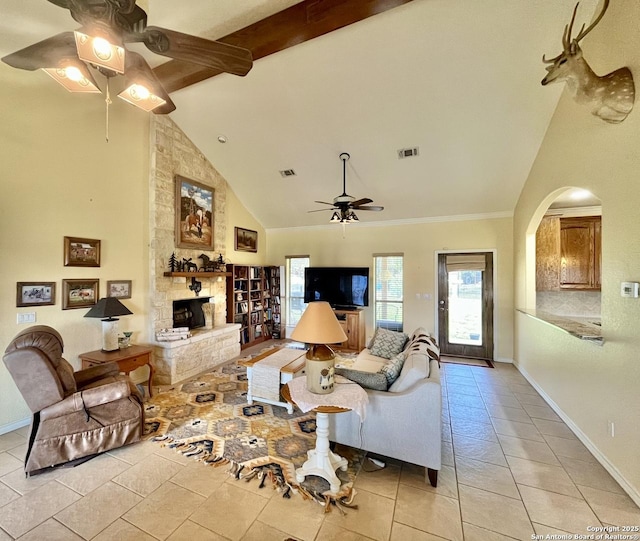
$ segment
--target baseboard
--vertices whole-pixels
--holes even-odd
[[[634,502],[640,507],[640,493],[632,487],[614,465],[602,454],[598,448],[565,413],[541,388],[535,381],[528,372],[514,363],[515,367],[536,390],[545,401],[565,423],[579,440],[584,444],[596,459],[618,483]]]
[[[29,417],[0,427],[0,435],[8,433],[18,429],[29,425],[32,419]]]
[[[501,357],[503,358],[495,358],[493,362],[500,363],[510,364],[514,364],[514,363],[513,359],[507,358]]]

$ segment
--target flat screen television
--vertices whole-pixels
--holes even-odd
[[[305,273],[304,303],[315,301],[325,301],[335,308],[348,308],[369,306],[368,296],[369,267],[306,267]]]

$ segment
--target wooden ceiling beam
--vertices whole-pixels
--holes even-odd
[[[411,2],[413,0],[303,0],[302,2],[217,40],[226,43],[249,49],[256,60],[328,33],[398,6]],[[224,72],[176,60],[172,60],[157,67],[153,70],[167,92],[172,92],[213,77]]]

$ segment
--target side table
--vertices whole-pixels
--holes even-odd
[[[149,396],[152,397],[152,382],[154,370],[151,360],[151,356],[153,348],[144,346],[133,345],[111,352],[107,352],[99,350],[83,353],[78,356],[82,362],[82,369],[110,362],[116,362],[118,366],[119,371],[127,375],[134,370],[145,365],[149,366],[149,375],[148,384]]]
[[[296,479],[298,483],[302,483],[307,475],[315,475],[324,478],[330,485],[330,492],[338,493],[342,484],[335,472],[339,467],[342,471],[347,471],[348,461],[330,450],[329,433],[329,414],[347,412],[351,409],[333,406],[319,406],[311,410],[316,413],[316,444],[315,449],[307,451],[308,459],[300,468],[296,469]],[[288,402],[293,403],[288,384],[282,387],[282,397]]]

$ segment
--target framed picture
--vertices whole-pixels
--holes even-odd
[[[64,236],[64,266],[100,267],[100,240]]]
[[[235,251],[257,252],[257,231],[250,230],[238,227],[235,227]]]
[[[17,288],[16,307],[55,305],[55,282],[17,282]]]
[[[114,297],[118,298],[125,299],[131,298],[132,286],[132,280],[115,280],[113,281],[107,281],[107,297]]]
[[[198,182],[175,175],[175,217],[176,247],[181,248],[191,248],[213,250],[214,235],[213,220],[213,207],[214,189]]]
[[[62,310],[91,307],[96,304],[99,298],[99,279],[64,279],[62,282],[63,289]]]

